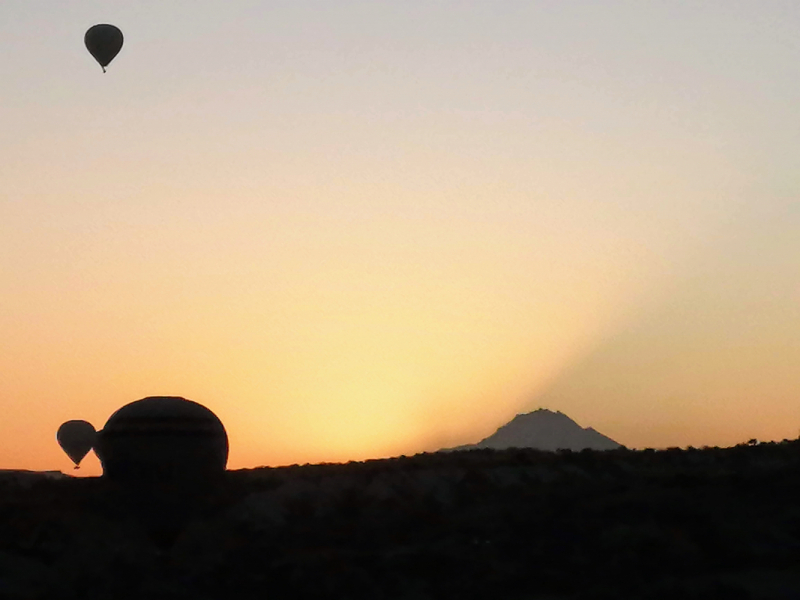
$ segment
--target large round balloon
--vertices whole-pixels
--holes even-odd
[[[209,480],[217,478],[225,472],[228,455],[228,439],[224,426],[218,417],[205,406],[181,397],[148,397],[123,406],[112,415],[97,436],[95,450],[103,468],[104,477],[110,480],[129,481],[170,481]]]
[[[96,434],[95,427],[86,421],[80,420],[71,420],[62,424],[59,428],[57,434],[57,441],[64,451],[75,464],[78,470],[80,461],[85,457],[95,444]]]
[[[104,72],[106,71],[105,67],[114,59],[121,49],[123,44],[123,35],[120,29],[112,25],[106,24],[99,24],[93,26],[87,30],[84,40],[87,48],[90,53],[102,67]]]

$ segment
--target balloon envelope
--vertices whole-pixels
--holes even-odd
[[[107,65],[112,61],[122,48],[123,42],[123,35],[120,29],[112,25],[106,24],[99,24],[93,26],[87,30],[84,40],[87,49],[102,67],[104,72]]]
[[[104,478],[120,481],[168,481],[198,482],[216,479],[225,472],[229,449],[227,433],[220,419],[205,406],[181,397],[161,396],[145,398],[128,404],[113,413],[97,436],[95,451],[102,465]]]
[[[77,466],[93,447],[96,439],[96,432],[94,427],[86,421],[80,420],[73,420],[63,423],[59,428],[57,434],[57,441],[64,451]]]

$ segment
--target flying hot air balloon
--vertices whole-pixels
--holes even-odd
[[[62,424],[57,431],[57,440],[60,446],[75,464],[75,469],[79,469],[79,464],[92,448],[94,446],[96,438],[96,432],[94,426],[86,421],[80,420],[71,420]]]
[[[123,35],[120,29],[115,26],[107,24],[97,24],[88,29],[85,35],[84,40],[86,47],[89,52],[102,67],[105,74],[107,65],[114,59],[121,49],[123,44]]]

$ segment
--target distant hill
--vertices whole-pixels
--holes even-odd
[[[475,449],[487,449],[530,448],[549,451],[564,449],[579,451],[584,449],[607,450],[622,448],[620,444],[590,427],[584,428],[559,411],[554,412],[546,409],[539,409],[530,413],[518,414],[509,422],[498,429],[495,433],[475,444],[470,444],[443,450],[448,451]]]

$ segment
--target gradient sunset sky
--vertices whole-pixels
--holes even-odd
[[[394,1],[215,0],[38,2],[2,0],[0,12],[0,468],[71,470],[54,433],[65,419],[87,419],[100,429],[117,407],[148,395],[179,395],[201,402],[219,414],[230,434],[230,468],[393,456],[477,441],[517,414],[542,407],[558,410],[630,447],[703,446],[798,437],[800,419],[800,2],[709,0],[695,2],[458,0]],[[83,46],[84,31],[94,23],[115,23],[125,34],[125,45],[105,75]],[[91,455],[82,474],[100,472]]]

